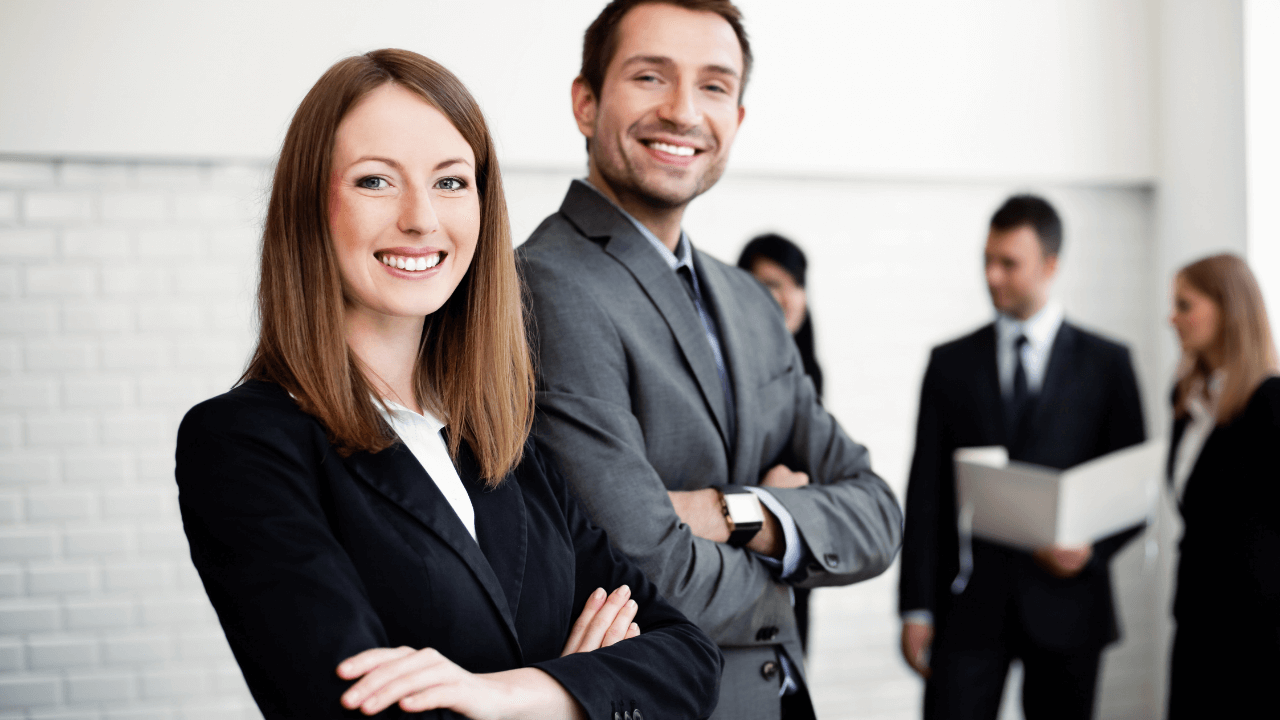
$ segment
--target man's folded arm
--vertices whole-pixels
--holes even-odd
[[[720,645],[757,645],[756,634],[760,626],[781,625],[790,608],[785,587],[778,585],[771,570],[752,552],[695,536],[676,514],[663,483],[642,452],[643,440],[637,420],[626,408],[596,398],[544,389],[538,393],[538,416],[535,427],[540,446],[557,462],[582,506],[595,523],[606,531],[613,546],[634,559],[670,603],[700,626]]]
[[[901,546],[902,536],[902,510],[888,485],[871,470],[868,450],[849,437],[830,414],[817,402],[812,383],[803,373],[798,359],[793,365],[795,419],[788,455],[797,466],[791,469],[809,473],[810,485],[796,488],[767,488],[794,520],[805,550],[805,560],[796,572],[787,577],[789,583],[802,587],[848,584],[876,576],[889,567]]]

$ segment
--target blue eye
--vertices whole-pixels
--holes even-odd
[[[361,188],[375,190],[385,189],[388,185],[386,179],[378,176],[369,176],[357,180],[356,186]]]
[[[455,177],[446,177],[448,178],[443,178],[436,183],[437,188],[448,191],[455,191],[465,189],[468,185],[462,180]]]

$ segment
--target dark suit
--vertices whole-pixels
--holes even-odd
[[[530,290],[538,352],[539,442],[556,458],[591,518],[607,531],[616,547],[636,560],[670,602],[702,627],[724,649],[726,665],[716,717],[776,718],[780,715],[778,646],[792,658],[803,698],[802,657],[788,585],[810,586],[846,584],[877,575],[891,563],[900,540],[900,510],[888,486],[871,471],[866,449],[850,439],[818,402],[777,303],[753,277],[695,250],[693,258],[710,314],[714,314],[735,397],[735,422],[728,423],[725,397],[707,335],[682,280],[626,217],[594,190],[575,181],[558,212],[546,219],[520,251],[522,274]],[[784,582],[753,553],[696,537],[676,514],[666,492],[696,490],[719,484],[758,485],[765,472],[780,463],[809,474],[811,486],[770,491],[794,519],[808,554],[797,573]]]
[[[1238,417],[1215,428],[1206,440],[1188,478],[1179,507],[1184,520],[1173,612],[1176,624],[1171,667],[1169,714],[1170,719],[1217,717],[1274,717],[1277,702],[1272,684],[1280,674],[1280,378],[1265,379]],[[1188,421],[1185,417],[1174,422],[1169,471]]]
[[[1091,708],[1094,677],[1101,648],[1119,638],[1108,563],[1117,550],[1139,532],[1137,527],[1095,543],[1093,557],[1078,577],[1058,580],[1036,565],[1030,554],[974,539],[972,577],[961,595],[953,595],[950,587],[959,570],[953,452],[962,447],[1006,445],[1011,459],[1064,469],[1145,440],[1141,401],[1126,348],[1064,322],[1053,343],[1041,390],[1017,435],[1006,424],[997,369],[997,338],[994,324],[933,350],[922,387],[915,451],[908,486],[899,603],[900,611],[927,610],[933,612],[936,632],[932,655],[933,676],[926,688],[926,717],[995,717],[1010,656],[1022,658],[1027,669],[1024,700],[1030,719],[1043,706],[1066,711],[1071,701],[1059,696],[1073,687],[1087,688],[1087,698],[1075,694],[1076,705]]]
[[[267,718],[357,717],[341,709],[338,697],[350,685],[334,674],[339,661],[371,647],[433,647],[466,670],[483,673],[534,665],[552,675],[582,704],[590,718],[609,720],[639,709],[648,718],[706,716],[713,707],[722,660],[711,640],[663,601],[636,567],[612,551],[603,532],[590,525],[567,495],[563,482],[531,442],[519,467],[494,491],[481,487],[474,457],[463,451],[457,466],[475,509],[477,540],[473,539],[422,466],[402,443],[381,452],[339,457],[318,420],[302,412],[278,385],[252,380],[189,411],[179,430],[176,468],[182,514],[194,561],[255,699]],[[587,596],[598,587],[612,589],[626,582],[632,588],[642,635],[595,652],[558,657]]]

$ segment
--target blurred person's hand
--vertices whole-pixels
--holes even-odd
[[[931,670],[928,663],[930,650],[934,635],[934,629],[931,624],[916,622],[904,622],[902,629],[901,647],[904,659],[910,667],[925,679],[930,678]]]
[[[1048,572],[1056,577],[1065,579],[1073,577],[1079,574],[1092,557],[1093,551],[1092,545],[1051,545],[1041,548],[1035,552],[1033,556],[1037,563]]]
[[[784,465],[780,464],[770,469],[759,484],[763,487],[786,488],[797,488],[810,484],[808,473],[793,471]]]

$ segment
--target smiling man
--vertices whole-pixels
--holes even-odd
[[[558,462],[589,514],[618,548],[638,561],[668,600],[709,633],[724,650],[725,666],[716,718],[813,717],[791,602],[791,587],[848,584],[880,574],[894,558],[901,538],[901,512],[888,486],[871,471],[866,449],[849,438],[819,404],[776,301],[752,276],[697,251],[681,226],[686,206],[720,179],[745,112],[741,102],[752,59],[738,10],[727,0],[618,0],[608,5],[585,33],[582,70],[572,87],[574,115],[588,145],[588,176],[572,184],[559,211],[545,220],[519,252],[532,303],[539,373],[537,426],[538,443]]]

